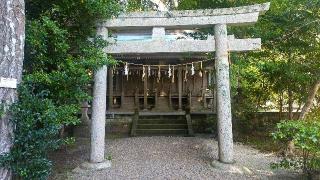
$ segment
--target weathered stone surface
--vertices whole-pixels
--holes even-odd
[[[153,41],[133,41],[117,42],[111,45],[106,48],[106,52],[112,54],[137,54],[135,53],[144,54],[167,53],[181,53],[181,56],[185,55],[186,52],[193,53],[201,53],[214,52],[216,48],[215,41],[213,36],[209,36],[207,40],[185,40],[179,39],[181,40],[172,41],[160,40],[158,34]],[[251,39],[235,39],[234,36],[228,36],[228,50],[232,52],[248,51],[257,50],[261,49],[261,38]]]
[[[208,27],[212,25],[222,23],[226,23],[232,25],[248,25],[254,23],[258,20],[259,12],[253,12],[255,13],[236,14],[213,16],[202,16],[186,17],[162,18],[155,17],[147,18],[120,18],[114,19],[104,23],[104,27],[105,26],[112,29],[135,28],[144,27],[150,27],[159,26],[171,28],[176,29],[190,29],[198,27]]]
[[[81,104],[81,119],[80,117],[81,121],[81,125],[88,126],[90,125],[90,120],[88,114],[89,105],[87,101],[83,102]]]
[[[191,115],[190,114],[186,114],[186,117],[188,129],[188,135],[190,136],[194,136],[194,133],[192,125]]]
[[[221,15],[238,14],[242,14],[249,13],[258,12],[261,14],[265,13],[270,7],[270,2],[266,3],[252,5],[237,7],[226,8],[212,9],[187,10],[176,10],[168,12],[151,11],[147,11],[141,12],[142,11],[136,12],[132,12],[124,13],[119,15],[118,18],[146,18],[157,17],[168,18],[168,13],[170,13],[173,18],[176,17],[183,17],[204,16],[214,16]]]
[[[94,163],[98,163],[104,161],[105,139],[105,132],[106,106],[107,100],[106,102],[107,74],[107,68],[108,67],[104,66],[102,68],[98,70],[95,74],[94,81],[95,81],[94,85],[92,109],[91,135],[91,145],[90,162]]]
[[[104,161],[105,141],[105,129],[106,119],[107,87],[107,66],[104,66],[95,72],[94,78],[93,95],[91,125],[91,140],[90,163],[99,163]],[[104,27],[100,27],[97,31],[97,34],[102,36],[103,39],[107,39],[108,35],[108,29]]]
[[[82,169],[91,170],[101,170],[106,169],[111,167],[111,162],[112,161],[107,160],[97,163],[92,163],[86,162],[82,164],[80,168]]]
[[[264,3],[250,6],[246,6],[233,8],[215,9],[200,10],[184,11],[160,12],[139,12],[120,15],[119,17],[104,22],[103,26],[114,29],[128,28],[143,27],[152,27],[156,26],[176,28],[186,28],[201,27],[208,26],[216,24],[220,24],[241,25],[253,23],[257,21],[260,14],[262,14],[269,9],[270,3]]]
[[[230,88],[229,66],[228,55],[227,30],[226,24],[220,24],[215,26],[215,32],[216,54],[216,58],[215,62],[217,86],[216,87],[218,96],[217,97],[217,103],[218,131],[219,153],[219,161],[226,163],[233,163],[233,146],[232,123],[231,105]]]
[[[164,39],[165,35],[165,28],[163,27],[153,27],[152,34],[152,39],[155,40]]]
[[[251,169],[247,167],[239,164],[234,163],[236,162],[229,164],[219,162],[221,161],[216,161],[216,160],[212,162],[211,165],[215,168],[219,170],[220,170],[233,173],[237,173],[241,174],[250,175],[254,174],[252,170],[249,170]]]

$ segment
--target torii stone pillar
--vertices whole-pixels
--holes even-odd
[[[93,98],[92,109],[91,143],[90,162],[95,163],[99,163],[104,161],[105,160],[104,156],[105,144],[105,122],[106,106],[107,100],[106,101],[107,84],[107,68],[108,67],[104,66],[101,68],[95,73],[94,80]]]
[[[90,163],[84,163],[82,167],[93,169],[102,169],[107,168],[111,166],[110,162],[105,160],[105,136],[106,112],[106,108],[107,98],[106,100],[107,92],[107,66],[103,66],[103,67],[97,70],[94,75],[93,97],[92,108],[91,132],[91,140],[90,159]],[[108,36],[108,30],[104,27],[100,27],[98,30],[98,34],[102,36],[105,40]]]
[[[226,163],[233,163],[233,145],[232,122],[231,104],[230,87],[229,67],[228,54],[228,45],[227,28],[226,24],[216,24],[214,30],[216,51],[215,54],[215,61],[217,84],[217,92],[219,95],[217,98],[217,116],[218,120],[217,124],[218,130],[219,156],[219,161]]]

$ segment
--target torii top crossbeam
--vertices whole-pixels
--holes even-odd
[[[150,12],[135,12],[123,14],[114,19],[108,20],[103,23],[103,26],[107,27],[111,29],[133,28],[146,27],[164,27],[172,29],[181,28],[190,28],[207,27],[216,24],[241,25],[245,25],[249,24],[254,23],[258,20],[258,16],[265,13],[270,7],[270,3],[264,3],[255,5],[230,8],[215,9],[197,10],[172,11],[168,12],[148,11]]]

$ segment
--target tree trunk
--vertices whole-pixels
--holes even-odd
[[[293,118],[293,93],[291,89],[290,88],[289,86],[288,93],[288,116],[289,120],[292,120]]]
[[[313,86],[308,93],[308,97],[305,104],[304,105],[301,112],[299,116],[299,119],[304,119],[307,114],[310,110],[312,106],[313,102],[314,99],[320,87],[320,79],[316,81],[313,85]]]
[[[283,91],[280,92],[279,101],[279,120],[283,119],[282,118],[283,108]]]
[[[296,115],[293,117],[298,119],[299,117],[299,112],[302,106],[302,103],[300,102],[299,101],[299,105],[295,112],[296,112]]]
[[[24,52],[25,23],[24,0],[1,0],[0,3],[0,70],[0,77],[5,78],[13,78],[20,82],[21,80],[23,62]],[[5,111],[4,115],[0,119],[0,154],[8,153],[12,145],[13,129],[11,124],[9,123],[10,115]],[[0,86],[0,103],[5,106],[5,109],[16,100],[17,96],[16,89],[12,88],[4,87],[3,82]],[[3,180],[11,179],[11,171],[5,168],[0,168],[0,179]]]

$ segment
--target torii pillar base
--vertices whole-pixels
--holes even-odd
[[[111,161],[107,160],[97,163],[94,163],[86,162],[82,164],[80,168],[82,169],[89,170],[100,170],[107,169],[111,167]]]

